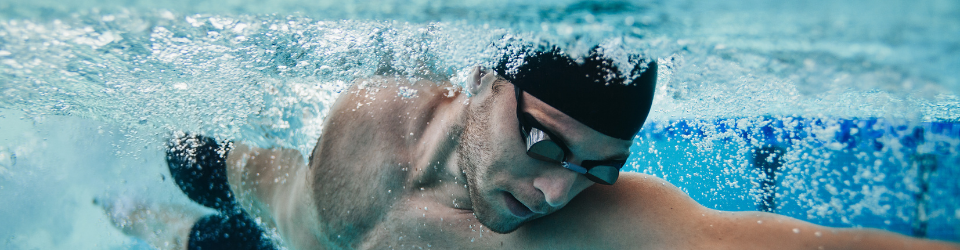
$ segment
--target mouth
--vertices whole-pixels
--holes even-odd
[[[534,214],[533,211],[523,204],[510,193],[508,192],[504,192],[504,199],[507,206],[511,213],[516,216],[522,219],[525,219],[530,217]]]

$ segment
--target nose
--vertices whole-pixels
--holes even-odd
[[[554,171],[549,171],[534,179],[533,184],[536,189],[543,193],[545,200],[551,207],[558,208],[562,206],[575,196],[574,190],[574,186],[577,179],[577,173],[559,167]]]

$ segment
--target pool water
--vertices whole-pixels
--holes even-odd
[[[353,80],[369,76],[387,64],[397,75],[459,80],[469,66],[492,65],[498,43],[541,40],[560,45],[570,53],[583,53],[599,43],[657,60],[660,66],[654,107],[635,143],[626,171],[644,172],[666,179],[709,208],[740,211],[765,210],[828,226],[878,228],[909,235],[960,242],[960,173],[960,76],[953,71],[960,66],[960,5],[954,1],[805,1],[801,2],[741,1],[274,1],[267,3],[232,1],[0,1],[0,205],[0,249],[149,249],[144,242],[124,236],[91,201],[98,196],[148,197],[163,203],[189,203],[170,181],[163,158],[163,145],[173,131],[198,132],[226,140],[243,140],[263,147],[282,146],[309,152],[322,130],[321,123],[333,101]]]

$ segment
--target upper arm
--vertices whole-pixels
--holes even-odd
[[[302,153],[298,150],[286,148],[278,148],[264,149],[242,143],[236,143],[234,148],[228,153],[226,161],[228,182],[233,193],[243,208],[254,215],[264,217],[269,217],[264,205],[274,202],[271,198],[275,197],[276,192],[282,192],[291,179],[295,178],[295,173],[305,167]]]
[[[718,212],[709,218],[709,222],[720,226],[709,234],[715,237],[704,243],[714,245],[718,249],[960,249],[960,246],[942,242],[914,238],[890,232],[873,229],[831,228],[776,214],[757,212]]]
[[[710,242],[729,249],[872,249],[960,249],[959,245],[910,237],[890,232],[873,229],[839,228],[831,228],[776,214],[756,212],[726,212],[713,217],[713,221],[723,226],[713,235],[726,235],[727,239]]]
[[[582,193],[562,211],[568,226],[583,228],[598,234],[582,240],[593,241],[595,248],[624,249],[960,249],[957,245],[940,242],[917,239],[879,230],[843,229],[825,227],[781,215],[759,212],[727,212],[710,209],[702,206],[672,184],[653,176],[631,173],[621,173],[621,179],[613,186],[595,185]],[[568,237],[574,238],[579,237],[575,234]]]

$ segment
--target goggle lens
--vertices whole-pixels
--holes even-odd
[[[583,160],[582,166],[566,162],[567,149],[563,145],[558,142],[551,140],[549,133],[538,128],[539,124],[528,114],[521,112],[520,108],[521,96],[521,91],[516,88],[517,100],[517,112],[521,133],[524,137],[528,155],[536,159],[544,161],[561,163],[563,167],[575,172],[582,174],[592,181],[601,184],[608,185],[612,185],[618,178],[620,168],[624,165],[625,161],[599,161]]]
[[[564,160],[565,154],[562,148],[551,140],[548,135],[539,129],[535,128],[531,128],[530,132],[526,134],[527,154],[530,156],[539,160],[555,162],[561,162]]]
[[[617,181],[619,173],[619,168],[614,166],[604,165],[599,165],[591,168],[587,171],[586,177],[591,180],[598,183],[607,185],[611,185]]]
[[[622,161],[591,161],[587,160],[583,162],[583,166],[576,165],[565,161],[565,150],[555,142],[551,140],[549,135],[543,131],[532,126],[525,134],[527,149],[527,154],[536,159],[551,162],[558,162],[565,168],[584,175],[590,180],[600,184],[611,185],[617,181],[620,167],[626,162]]]

